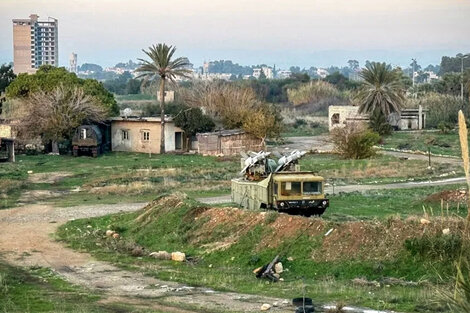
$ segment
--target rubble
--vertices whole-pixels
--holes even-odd
[[[166,251],[160,251],[156,252],[153,252],[149,254],[149,256],[157,259],[164,260],[170,260],[172,259],[172,255]]]
[[[171,254],[171,260],[179,262],[183,262],[186,260],[186,256],[185,253],[179,252],[174,252],[172,253]]]
[[[270,309],[271,307],[271,305],[266,303],[262,305],[260,309],[262,311],[266,311]]]

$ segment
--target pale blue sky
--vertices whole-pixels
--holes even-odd
[[[143,56],[141,49],[159,41],[177,45],[179,55],[187,56],[194,64],[199,65],[205,60],[228,59],[246,65],[262,63],[275,64],[279,67],[286,67],[290,65],[309,66],[345,65],[349,58],[358,59],[362,64],[365,59],[386,61],[398,65],[408,65],[412,57],[417,57],[420,64],[439,63],[441,55],[454,55],[460,52],[470,52],[470,0],[249,0],[201,0],[197,1],[179,0],[72,0],[0,0],[0,63],[12,61],[12,18],[28,18],[30,13],[37,13],[41,19],[51,16],[59,18],[59,52],[61,65],[66,65],[71,52],[77,52],[79,65],[85,62],[99,63],[106,66]]]

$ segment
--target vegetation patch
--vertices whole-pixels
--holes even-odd
[[[322,301],[343,299],[351,304],[406,311],[413,311],[426,306],[426,312],[434,312],[425,303],[435,296],[433,289],[434,283],[442,283],[441,277],[448,279],[454,271],[453,262],[462,223],[458,218],[434,218],[427,216],[430,222],[424,224],[416,217],[404,219],[397,217],[382,220],[341,222],[322,219],[313,219],[270,212],[249,211],[233,208],[207,208],[181,194],[161,197],[139,212],[72,221],[60,227],[58,235],[74,248],[89,251],[99,258],[145,271],[159,278],[178,281],[198,286],[202,285],[222,290],[265,294],[274,296],[295,297],[301,290],[300,277],[304,277],[309,295]],[[252,270],[271,261],[276,254],[280,254],[285,271],[282,275],[285,281],[270,285],[254,277]],[[170,261],[158,261],[147,256],[151,251],[185,251],[189,261],[185,263],[174,263]],[[356,278],[381,282],[395,279],[416,282],[412,284],[396,284],[392,287],[386,283],[376,286],[366,285],[358,287],[351,281]],[[430,257],[422,253],[429,244],[434,244],[434,250],[449,246],[444,258]],[[106,237],[105,232],[109,229],[119,232],[120,238]],[[143,252],[140,259],[133,257],[133,252],[137,246]],[[375,295],[367,297],[361,296],[359,292],[367,294],[369,290]],[[450,228],[450,237],[442,231]],[[427,285],[417,284],[422,281],[429,281]]]

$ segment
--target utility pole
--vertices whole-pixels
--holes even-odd
[[[415,97],[415,68],[416,63],[417,63],[415,58],[412,58],[412,82],[413,96]]]
[[[464,101],[463,90],[464,88],[463,79],[464,63],[464,59],[470,56],[470,54],[459,54],[456,56],[461,58],[461,98],[462,102]]]

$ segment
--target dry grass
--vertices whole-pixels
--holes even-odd
[[[134,195],[142,194],[147,192],[156,191],[160,190],[160,186],[159,186],[150,182],[135,181],[125,185],[121,185],[113,184],[101,187],[93,187],[88,191],[92,194],[101,195],[117,195],[121,194]]]

